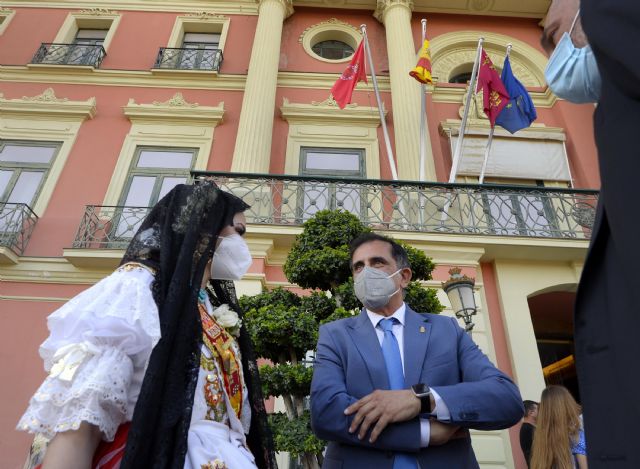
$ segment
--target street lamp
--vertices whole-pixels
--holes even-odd
[[[475,324],[471,321],[472,317],[477,311],[473,289],[475,284],[475,279],[462,274],[460,267],[454,267],[449,270],[450,277],[448,281],[442,283],[442,286],[449,299],[456,317],[464,319],[465,327],[465,331],[470,334]]]

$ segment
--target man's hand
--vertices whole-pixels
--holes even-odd
[[[345,409],[345,415],[356,414],[349,429],[350,434],[358,431],[358,438],[363,440],[371,425],[375,423],[370,436],[369,442],[374,443],[380,434],[389,423],[407,421],[417,416],[421,408],[421,402],[411,390],[376,390]]]
[[[466,435],[466,431],[458,426],[441,422],[433,419],[430,419],[430,435],[429,446],[439,446],[447,443],[452,439],[464,437]]]

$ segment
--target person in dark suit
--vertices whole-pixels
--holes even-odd
[[[520,445],[526,460],[528,466],[530,466],[532,444],[535,430],[538,411],[538,403],[530,400],[526,400],[522,403],[524,404],[525,413],[519,434]]]
[[[640,3],[636,0],[581,0],[582,24],[596,59],[602,82],[598,104],[594,117],[595,134],[599,155],[601,190],[591,244],[577,294],[575,316],[576,360],[588,450],[588,462],[590,469],[640,468],[640,454],[637,450],[637,426],[640,419],[640,402],[637,393],[640,388],[640,376],[637,372],[637,358],[640,354],[639,274],[640,252],[637,241],[640,228],[640,207],[635,200],[640,164],[637,133],[640,128],[640,60],[636,48],[640,41]]]
[[[329,441],[322,468],[406,469],[419,467],[427,469],[450,468],[463,469],[479,467],[472,449],[468,429],[492,430],[508,428],[519,421],[524,412],[519,391],[511,379],[495,367],[457,323],[455,318],[414,312],[403,302],[403,289],[408,285],[412,274],[405,250],[391,239],[369,232],[351,242],[351,264],[356,295],[365,306],[359,315],[323,325],[320,329],[311,392],[312,428],[318,437]]]

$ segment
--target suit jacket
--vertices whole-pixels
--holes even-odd
[[[584,417],[589,469],[640,468],[640,453],[637,449],[638,436],[635,432],[640,418],[640,401],[637,395],[640,384],[637,361],[640,351],[638,305],[640,301],[640,273],[636,267],[640,261],[640,250],[637,243],[640,226],[640,205],[633,203],[640,165],[638,154],[638,130],[640,126],[640,63],[637,52],[632,52],[640,41],[640,2],[636,0],[581,0],[581,13],[585,30],[596,58],[602,79],[601,96],[594,115],[595,135],[598,148],[600,173],[602,186],[590,250],[584,268],[576,300],[575,328],[576,360]]]
[[[389,424],[374,444],[370,444],[367,437],[361,440],[347,431],[354,416],[345,416],[343,412],[346,407],[377,389],[389,390],[389,386],[385,364],[380,344],[370,319],[364,309],[360,315],[323,325],[320,329],[311,392],[312,427],[318,437],[329,441],[323,468],[370,469],[392,469],[394,454],[401,451],[415,453],[423,469],[453,468],[460,469],[479,467],[472,449],[469,437],[452,440],[444,446],[420,448],[420,425],[418,416],[410,421]],[[430,314],[419,314],[406,307],[404,333],[404,359],[405,381],[408,385],[426,383],[437,392],[449,408],[452,423],[461,427],[488,430],[508,428],[522,419],[524,411],[519,391],[511,379],[494,366],[453,318]]]

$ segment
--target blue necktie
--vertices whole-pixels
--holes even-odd
[[[382,342],[382,351],[386,366],[390,386],[391,390],[400,390],[405,388],[403,368],[399,346],[396,338],[392,331],[393,324],[397,322],[397,318],[387,318],[379,321],[379,326],[384,332],[384,338]],[[405,453],[396,453],[394,461],[393,469],[416,469],[417,465],[415,457]]]

